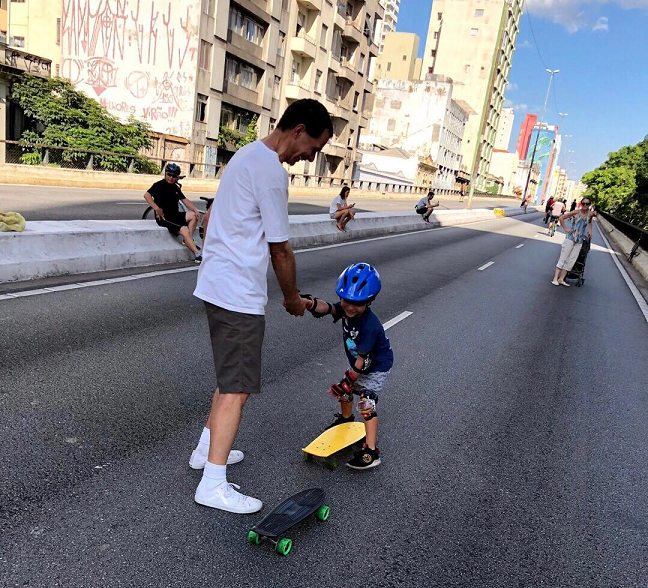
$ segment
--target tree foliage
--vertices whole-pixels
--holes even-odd
[[[217,139],[217,146],[219,147],[234,146],[237,150],[245,145],[258,139],[257,117],[255,115],[248,125],[246,134],[242,134],[237,131],[224,126],[221,127],[219,135]]]
[[[587,186],[586,196],[589,196],[598,208],[626,221],[644,228],[648,228],[648,138],[634,146],[626,146],[615,152],[610,153],[606,162],[594,170],[587,173],[583,176],[583,181]]]
[[[82,151],[107,151],[116,155],[93,155],[94,163],[106,171],[127,171],[130,163],[134,162],[134,171],[142,173],[158,173],[160,168],[139,154],[141,150],[150,147],[149,125],[130,116],[128,123],[122,123],[97,102],[76,89],[69,81],[59,78],[41,78],[25,74],[12,87],[12,97],[22,108],[30,123],[21,136],[21,142],[41,145],[67,147],[72,149],[58,151],[53,155],[58,163],[66,167],[85,167],[89,156]],[[42,151],[37,148],[25,148],[22,162],[36,164],[42,162]]]

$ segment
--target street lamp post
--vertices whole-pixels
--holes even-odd
[[[561,70],[555,70],[545,69],[550,75],[548,87],[544,103],[540,122],[538,125],[538,132],[537,132],[528,173],[524,191],[522,197],[522,202],[526,201],[527,192],[534,163],[540,132],[544,123],[544,117],[545,117],[548,99],[550,92],[553,79],[553,76],[557,74]]]

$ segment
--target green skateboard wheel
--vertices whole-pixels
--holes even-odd
[[[332,458],[327,458],[325,462],[325,467],[326,467],[330,470],[335,470],[338,466],[338,461]]]
[[[306,452],[303,452],[303,459],[308,462],[313,461],[313,456],[310,454]]]
[[[250,530],[248,534],[248,542],[255,545],[259,545],[261,540],[261,538],[255,531],[251,530]]]
[[[275,549],[277,553],[283,556],[287,556],[290,552],[292,548],[292,540],[288,538],[282,538],[276,545]]]
[[[321,521],[327,521],[330,515],[330,507],[325,505],[323,505],[317,510],[315,514],[317,519]]]

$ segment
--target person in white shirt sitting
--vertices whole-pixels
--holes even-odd
[[[333,199],[330,208],[330,218],[337,221],[337,227],[341,232],[346,232],[346,226],[349,221],[353,220],[355,213],[354,209],[355,204],[347,204],[347,199],[351,189],[347,186],[343,186],[340,194]]]

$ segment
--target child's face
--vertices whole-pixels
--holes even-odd
[[[370,305],[366,303],[361,305],[353,304],[341,298],[341,305],[347,317],[352,318],[361,315],[366,309]]]

